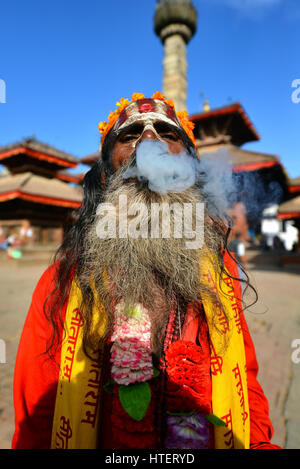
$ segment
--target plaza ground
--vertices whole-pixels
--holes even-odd
[[[300,271],[296,268],[290,269],[269,265],[265,267],[261,262],[258,266],[249,265],[249,274],[252,282],[259,294],[259,302],[244,313],[255,345],[260,369],[258,378],[268,399],[270,407],[270,414],[274,428],[273,443],[277,444],[286,449],[300,448],[300,402],[299,398],[300,380],[300,364],[294,363],[292,359],[293,349],[292,344],[295,339],[300,339]],[[14,430],[14,417],[12,393],[14,365],[19,340],[34,288],[39,278],[47,266],[47,262],[28,261],[24,262],[12,260],[0,260],[0,339],[4,339],[6,346],[6,363],[0,363],[0,449],[10,448],[12,435]],[[251,302],[252,294],[246,299]]]

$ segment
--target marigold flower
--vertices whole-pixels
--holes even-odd
[[[130,103],[128,99],[121,98],[119,103],[118,101],[116,104],[118,108],[118,113],[122,113],[120,112]]]
[[[175,104],[174,104],[173,100],[169,99],[168,101],[167,99],[167,104],[172,108],[174,109],[175,108]]]
[[[135,92],[132,96],[131,98],[132,102],[134,102],[140,99],[145,99],[145,98],[144,94]]]
[[[160,92],[159,91],[155,92],[152,96],[151,99],[157,99],[159,100],[166,101],[166,100],[165,96]]]
[[[108,123],[104,121],[105,122],[100,122],[98,126],[99,130],[100,133],[104,133],[106,128],[108,124]]]

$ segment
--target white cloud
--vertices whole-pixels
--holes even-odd
[[[237,10],[239,13],[254,17],[256,16],[260,16],[265,13],[269,11],[274,7],[283,4],[283,0],[205,0],[209,3],[215,3],[222,4],[233,9]]]
[[[232,6],[239,9],[264,8],[271,7],[279,4],[283,1],[281,0],[222,0],[230,6]]]

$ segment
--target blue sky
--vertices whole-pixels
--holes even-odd
[[[0,78],[6,82],[6,104],[0,103],[0,146],[33,135],[39,139],[80,157],[96,151],[99,145],[98,122],[105,119],[120,97],[130,97],[135,90],[149,95],[162,88],[162,69],[163,47],[153,31],[154,0],[116,0],[109,2],[102,0],[54,0],[48,2],[33,0],[13,0],[0,3]],[[200,112],[204,96],[210,99],[211,107],[219,107],[239,100],[261,136],[261,142],[247,144],[244,148],[279,155],[290,177],[300,177],[300,105],[292,102],[292,81],[300,79],[299,58],[300,28],[300,0],[194,0],[198,15],[198,31],[188,46],[188,112],[194,113]]]

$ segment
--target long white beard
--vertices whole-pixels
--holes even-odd
[[[138,303],[143,304],[149,311],[152,327],[151,340],[153,352],[159,355],[171,308],[174,304],[174,298],[180,298],[185,302],[201,300],[201,293],[203,289],[200,280],[199,264],[204,251],[200,249],[186,249],[186,237],[175,238],[170,230],[171,237],[167,239],[161,238],[154,239],[150,237],[146,239],[129,237],[102,239],[97,236],[97,226],[100,217],[96,217],[89,229],[86,236],[84,250],[84,274],[79,278],[82,285],[88,286],[93,275],[97,290],[104,302],[109,315],[109,323],[112,327],[114,313],[112,301],[118,301],[122,299],[127,306]],[[153,202],[160,203],[164,202],[169,204],[176,203],[182,205],[188,203],[194,205],[202,201],[198,191],[195,186],[180,193],[158,194],[149,190],[146,185],[135,180],[124,181],[123,176],[124,168],[113,176],[105,192],[102,203],[108,203],[116,207],[113,217],[117,214],[117,227],[119,213],[118,206],[121,195],[127,197],[128,206],[135,203],[142,203],[149,207],[148,227],[151,227],[150,207]],[[214,229],[212,224],[208,222],[205,226],[205,245],[211,249],[218,249],[221,241]],[[107,272],[110,280],[109,287],[103,282],[103,271]]]

